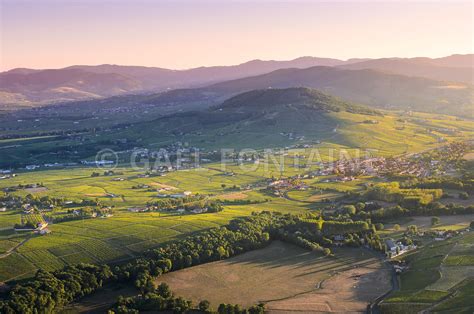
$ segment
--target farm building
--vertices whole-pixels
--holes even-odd
[[[49,228],[45,228],[39,231],[40,236],[41,235],[45,235],[51,233],[51,230],[47,229]]]
[[[385,243],[386,243],[388,250],[392,252],[396,252],[397,247],[398,247],[392,239],[387,239]]]
[[[148,210],[146,207],[132,207],[127,209],[129,210],[127,211],[134,212],[144,212]]]

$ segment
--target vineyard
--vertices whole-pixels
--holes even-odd
[[[4,267],[0,273],[0,281],[21,276],[32,276],[39,267],[48,270],[58,270],[66,264],[108,262],[130,258],[162,243],[189,233],[209,228],[221,226],[233,218],[247,212],[237,208],[230,208],[224,212],[213,214],[191,215],[178,216],[153,213],[147,213],[137,214],[125,212],[118,212],[112,217],[105,219],[91,219],[51,224],[47,227],[53,232],[45,236],[36,235],[17,249],[17,252],[7,257],[0,259],[0,267]],[[25,236],[2,237],[0,249],[5,251],[21,242]],[[29,221],[41,222],[41,215],[37,214],[22,215]]]
[[[36,226],[40,223],[45,223],[44,219],[42,215],[38,213],[34,213],[32,214],[22,214],[21,217],[21,223],[22,225],[31,224],[35,226]]]

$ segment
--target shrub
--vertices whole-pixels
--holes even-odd
[[[375,224],[376,231],[377,230],[383,230],[384,229],[384,225],[382,223],[379,223]]]
[[[431,225],[434,226],[440,224],[440,220],[441,221],[439,217],[432,217],[431,220]]]

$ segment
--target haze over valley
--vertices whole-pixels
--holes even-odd
[[[354,1],[341,2],[209,1],[23,1],[2,0],[0,63],[0,313],[105,313],[110,314],[165,313],[235,314],[328,313],[413,314],[474,312],[474,104],[473,6],[472,2]]]

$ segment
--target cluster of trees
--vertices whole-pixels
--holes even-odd
[[[358,212],[355,216],[361,219],[371,219],[372,221],[381,222],[406,216],[441,215],[453,215],[474,214],[474,205],[462,206],[464,205],[450,203],[445,205],[438,202],[433,202],[427,206],[407,208],[399,206],[400,205],[390,207],[382,208],[370,212],[362,211]]]
[[[440,177],[436,178],[428,178],[420,179],[416,178],[400,183],[400,187],[405,188],[410,188],[433,189],[448,189],[459,190],[469,192],[474,192],[474,183],[468,180],[464,180],[460,178],[448,177]]]
[[[377,184],[372,187],[366,192],[365,197],[366,199],[397,203],[403,206],[425,206],[434,201],[441,198],[443,195],[443,189],[420,189],[416,188],[412,189],[404,189],[400,188],[400,184],[397,182],[392,182],[390,183],[383,183]]]
[[[68,266],[61,270],[53,273],[39,270],[33,280],[17,285],[10,291],[8,299],[4,301],[0,301],[0,313],[10,314],[17,313],[52,313],[56,309],[76,299],[89,294],[93,292],[114,276],[109,267],[105,265],[99,266],[80,264],[73,266]]]
[[[322,253],[322,254],[327,255],[325,256],[331,255],[331,250],[328,248],[323,246],[316,242],[313,242],[302,236],[298,234],[294,234],[290,233],[287,231],[280,230],[278,233],[278,238],[286,242],[288,242],[309,250]],[[326,244],[330,244],[327,241]]]
[[[366,232],[370,230],[369,225],[366,221],[325,221],[322,225],[322,233],[325,235],[335,235],[339,234],[342,235],[352,233],[357,233]]]
[[[57,215],[44,215],[45,219],[50,222],[57,223],[76,220],[80,220],[84,219],[93,218],[99,216],[104,216],[108,214],[112,214],[115,210],[111,207],[107,207],[93,208],[88,206],[75,209],[71,209],[67,210],[67,214]]]
[[[56,206],[61,206],[65,203],[65,199],[61,198],[53,198],[49,196],[40,196],[29,194],[24,197],[13,195],[9,193],[5,193],[0,196],[0,207],[4,206],[12,209],[21,210],[23,206],[28,204],[28,208],[33,211],[44,210],[48,210]]]
[[[63,205],[65,207],[74,207],[93,206],[101,206],[101,203],[99,199],[97,198],[93,199],[81,199],[80,201],[68,202],[63,202],[62,206]]]
[[[191,211],[197,209],[202,209],[207,208],[207,212],[219,212],[223,210],[221,202],[217,200],[212,200],[206,199],[206,197],[202,195],[196,195],[194,196],[188,196],[181,198],[169,198],[157,200],[149,203],[146,205],[152,210],[167,211],[171,211],[182,208],[187,211]]]
[[[330,240],[322,236],[320,228],[321,224],[320,220],[310,219],[296,219],[287,224],[286,225],[274,230],[272,234],[272,238],[276,239],[296,245],[309,250],[319,252],[327,256],[331,254],[329,247],[332,243]]]
[[[31,221],[28,221],[23,224],[19,224],[19,223],[14,224],[14,228],[18,230],[21,229],[26,229],[24,230],[32,229],[36,229],[37,227],[37,225]]]
[[[209,313],[229,314],[227,313],[238,314],[264,314],[264,305],[253,306],[248,309],[242,309],[239,305],[225,304],[220,304],[217,310],[217,312],[211,309],[210,302],[203,300],[199,302],[197,306],[193,306],[192,301],[184,299],[181,297],[175,297],[169,287],[166,283],[161,283],[157,288],[142,295],[127,298],[119,297],[114,307],[108,313],[121,314],[137,314],[142,311],[169,311],[175,313],[184,313],[190,311],[194,313],[201,313],[205,314]]]

